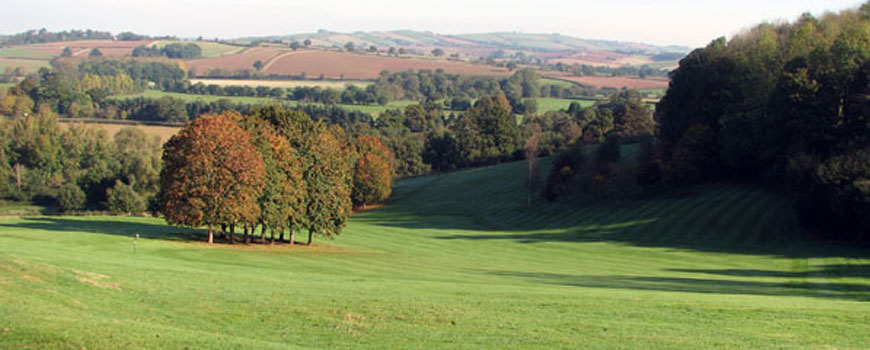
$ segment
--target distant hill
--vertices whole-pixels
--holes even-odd
[[[446,47],[472,49],[508,50],[545,52],[563,52],[606,51],[627,54],[655,55],[669,53],[688,53],[692,48],[681,46],[657,46],[649,44],[615,41],[583,39],[559,34],[542,34],[507,32],[449,35],[444,35],[426,31],[418,31],[404,30],[344,33],[321,30],[315,33],[240,38],[241,41],[282,41],[286,42],[311,40],[313,45],[329,47],[340,47],[351,41],[357,46],[398,47]]]

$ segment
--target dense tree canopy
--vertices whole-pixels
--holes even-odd
[[[161,197],[165,217],[170,224],[192,226],[208,226],[209,242],[211,242],[214,228],[220,225],[257,222],[261,212],[258,201],[264,182],[265,168],[262,158],[251,142],[251,135],[240,127],[233,116],[224,114],[202,117],[194,121],[169,140],[164,147],[164,166],[161,175]]]
[[[862,184],[869,180],[865,156],[870,136],[867,131],[867,73],[870,66],[870,2],[858,8],[816,18],[807,13],[792,23],[759,25],[729,40],[717,39],[704,48],[695,51],[681,61],[679,68],[672,73],[670,87],[657,109],[662,155],[666,164],[666,178],[682,181],[698,181],[721,177],[735,177],[766,180],[794,185],[804,223],[819,228],[837,228],[825,233],[839,237],[870,234],[862,220],[870,215],[866,204],[870,199],[870,190]]]

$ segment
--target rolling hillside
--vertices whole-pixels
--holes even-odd
[[[509,32],[481,33],[452,35],[444,35],[431,32],[426,32],[405,30],[370,32],[341,33],[322,30],[315,33],[304,33],[280,36],[249,37],[239,39],[248,41],[261,40],[303,41],[307,39],[312,40],[313,45],[341,47],[348,41],[365,45],[406,47],[419,46],[472,47],[488,47],[502,49],[540,51],[544,52],[561,51],[599,51],[632,52],[646,54],[675,53],[687,53],[691,48],[679,46],[657,46],[638,43],[584,39],[558,34],[544,34]]]
[[[1,348],[234,348],[282,349],[335,348],[374,349],[586,348],[657,349],[715,348],[744,349],[870,348],[870,277],[870,261],[849,249],[806,243],[795,230],[790,206],[777,196],[749,185],[718,183],[700,186],[679,195],[580,204],[567,200],[553,204],[538,201],[526,209],[522,185],[522,162],[447,174],[399,181],[390,205],[354,215],[344,233],[334,240],[318,238],[314,247],[204,245],[202,232],[165,226],[161,219],[110,217],[13,217],[0,220],[0,336]]]

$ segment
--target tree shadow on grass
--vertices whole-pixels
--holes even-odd
[[[76,218],[54,217],[26,217],[14,222],[0,221],[0,228],[21,229],[50,231],[82,232],[133,237],[138,233],[140,238],[182,241],[205,241],[206,234],[204,230],[170,226],[165,224],[126,221],[120,220],[107,220],[97,217],[80,217]]]
[[[779,271],[773,270],[739,269],[669,269],[665,271],[685,273],[690,273],[736,277],[765,278],[870,278],[870,264],[832,264],[816,269],[811,269],[804,271]]]
[[[628,276],[592,276],[544,273],[537,273],[510,271],[485,271],[490,275],[520,278],[546,284],[580,287],[640,290],[738,295],[786,296],[836,299],[858,301],[870,301],[870,286],[861,284],[840,283],[807,282],[798,280],[782,282],[746,281],[715,279],[670,277]]]
[[[717,184],[679,195],[658,195],[647,199],[611,200],[589,203],[543,203],[529,207],[479,199],[463,194],[456,200],[446,196],[436,201],[424,201],[408,194],[397,200],[397,204],[359,215],[353,220],[373,225],[406,229],[435,230],[433,238],[447,240],[486,241],[511,241],[523,244],[533,244],[549,242],[613,242],[642,247],[685,249],[706,252],[736,254],[771,255],[789,258],[810,258],[831,257],[864,258],[869,256],[868,249],[839,242],[820,241],[807,234],[797,226],[791,205],[775,195],[751,185],[733,184]],[[731,205],[723,205],[717,200],[723,195],[735,202]],[[762,202],[762,206],[751,206],[756,202]]]

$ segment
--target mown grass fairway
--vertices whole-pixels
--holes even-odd
[[[405,180],[396,185],[393,205],[355,215],[343,235],[332,241],[318,238],[316,247],[208,246],[195,240],[204,238],[203,232],[167,227],[160,219],[111,217],[37,217],[0,220],[0,348],[86,348],[91,349],[174,348],[280,349],[299,348],[504,349],[508,348],[731,349],[853,349],[870,347],[870,261],[851,250],[803,242],[793,227],[790,205],[776,196],[745,184],[708,184],[675,196],[584,204],[535,202],[531,209],[525,207],[522,186],[522,162],[449,174]],[[142,235],[134,255],[133,234]],[[776,239],[759,240],[763,232]]]

